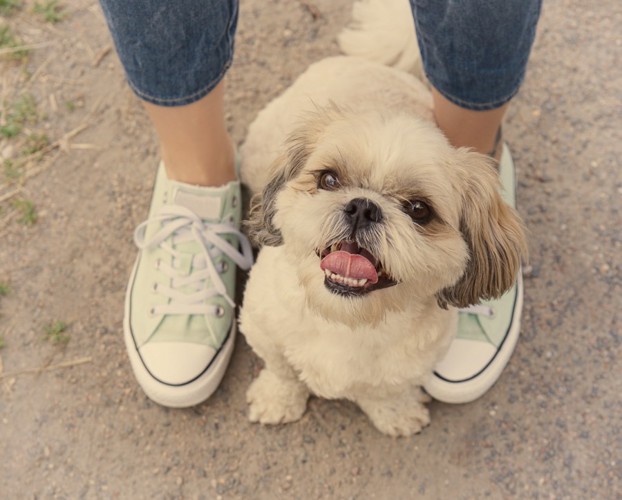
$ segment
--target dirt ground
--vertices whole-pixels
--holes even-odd
[[[244,393],[260,364],[241,337],[223,384],[209,401],[191,410],[169,410],[146,399],[133,378],[122,339],[122,307],[126,283],[135,255],[131,232],[146,215],[158,154],[154,136],[126,84],[97,2],[90,0],[61,0],[63,19],[53,24],[24,0],[21,9],[1,19],[31,52],[22,59],[12,48],[0,48],[0,126],[21,125],[15,137],[0,136],[0,346],[0,498],[379,498],[622,498],[621,256],[622,208],[622,7],[619,1],[547,0],[544,7],[527,79],[509,114],[505,129],[519,174],[518,204],[530,232],[531,261],[525,272],[525,306],[521,338],[513,358],[497,384],[482,399],[467,405],[431,404],[432,423],[420,436],[394,440],[378,433],[354,404],[313,399],[300,423],[265,428],[248,422]],[[256,113],[316,59],[339,52],[334,38],[350,17],[350,0],[242,0],[235,64],[228,76],[228,126],[239,144]]]

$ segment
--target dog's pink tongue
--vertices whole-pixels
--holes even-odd
[[[322,270],[328,270],[332,273],[354,279],[367,279],[369,283],[375,284],[378,280],[378,276],[374,265],[368,259],[361,255],[357,254],[352,254],[345,251],[336,251],[329,254],[321,261],[320,266]]]

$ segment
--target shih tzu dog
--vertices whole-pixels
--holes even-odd
[[[419,432],[430,421],[422,385],[446,350],[457,328],[457,308],[502,295],[515,282],[525,248],[524,230],[516,212],[502,201],[494,162],[484,155],[451,146],[433,122],[430,91],[418,79],[404,71],[358,57],[342,56],[325,59],[311,66],[290,88],[266,107],[251,126],[242,153],[242,179],[255,195],[248,226],[251,236],[261,248],[246,287],[240,318],[241,332],[266,365],[247,392],[251,420],[268,424],[291,422],[302,417],[310,394],[326,398],[344,398],[357,403],[381,432],[391,435],[408,435]]]

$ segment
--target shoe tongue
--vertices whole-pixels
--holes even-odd
[[[378,281],[378,275],[374,265],[365,256],[358,254],[354,254],[341,250],[330,253],[321,261],[320,266],[322,270],[328,270],[332,273],[354,279],[366,279],[373,284]]]
[[[185,207],[191,211],[206,223],[228,223],[233,216],[230,212],[229,206],[232,202],[228,199],[232,191],[232,183],[217,187],[196,186],[169,180],[168,198],[172,204]],[[194,257],[200,250],[200,244],[185,235],[174,235],[172,242],[174,248],[181,253],[177,258],[177,263],[179,271],[184,274],[188,274],[192,272],[194,265]],[[213,248],[210,243],[209,248]]]
[[[227,187],[211,187],[195,186],[172,181],[170,180],[168,198],[172,204],[182,206],[190,210],[204,221],[217,223],[222,220],[226,203]],[[163,317],[158,330],[158,341],[165,341],[170,340],[180,342],[179,333],[183,331],[183,342],[202,344],[206,343],[218,350],[220,344],[214,340],[214,335],[210,335],[211,326],[203,314],[194,314],[190,315],[180,314],[170,314]],[[175,236],[172,241],[174,247],[179,253],[176,258],[177,270],[183,275],[188,275],[194,271],[194,257],[199,250],[199,245],[193,240],[179,242]],[[178,291],[189,294],[197,292],[194,288],[186,286],[178,289]],[[224,339],[218,338],[219,343]]]
[[[171,199],[173,203],[187,208],[204,220],[217,221],[222,220],[223,209],[225,205],[225,201],[228,191],[228,186],[214,187],[193,186],[175,182],[171,182]]]

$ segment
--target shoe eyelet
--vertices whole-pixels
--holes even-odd
[[[154,282],[152,286],[152,288],[153,292],[157,292],[158,288],[158,283],[156,282]]]
[[[149,315],[152,317],[156,316],[155,309],[153,306],[149,311]]]
[[[160,268],[161,263],[161,259],[159,257],[155,262],[155,266],[156,270],[159,270]]]
[[[215,313],[216,317],[221,318],[225,315],[225,311],[224,307],[220,306],[217,306],[215,310]]]
[[[227,262],[226,261],[222,261],[219,267],[220,267],[219,271],[220,273],[224,273],[228,271],[229,270],[229,266]]]
[[[232,198],[231,203],[232,208],[236,208],[238,204],[238,201],[237,196],[234,195]]]

